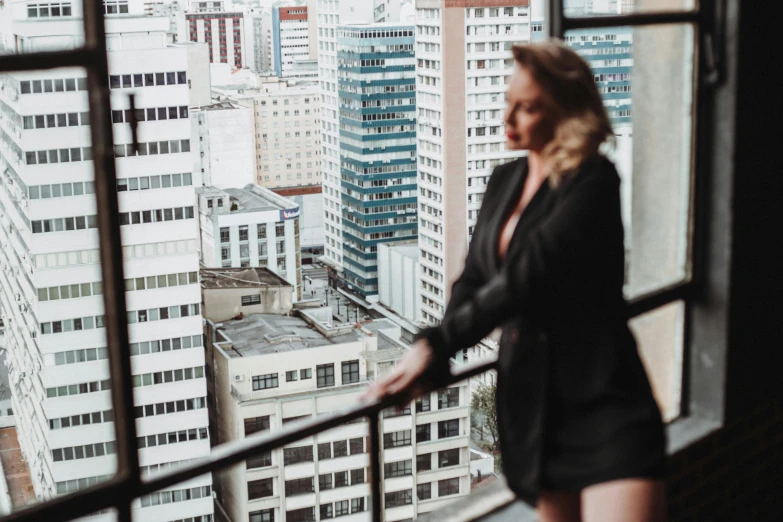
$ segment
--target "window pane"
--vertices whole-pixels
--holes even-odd
[[[665,421],[671,421],[680,414],[683,370],[684,323],[685,309],[683,301],[677,301],[632,319],[630,325],[638,344],[640,354],[651,382],[652,387]]]
[[[566,6],[565,10],[565,14],[572,17],[583,16],[604,16],[635,13],[662,11],[679,11],[690,10],[696,7],[696,0],[615,0],[617,1],[601,2],[596,1],[582,2],[563,2]]]
[[[626,232],[627,268],[625,294],[630,298],[685,279],[690,274],[690,251],[689,242],[692,165],[693,112],[695,103],[693,89],[694,33],[691,26],[682,24],[638,27],[620,27],[571,31],[566,34],[567,43],[587,60],[592,68],[616,134],[616,148],[610,155],[614,159],[621,177],[622,214]],[[674,8],[676,1],[662,2]]]

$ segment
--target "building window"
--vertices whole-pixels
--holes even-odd
[[[421,425],[416,425],[416,441],[419,442],[431,441],[431,424],[425,424]]]
[[[332,458],[332,454],[331,443],[327,442],[328,443],[318,443],[318,456],[319,460],[324,460]]]
[[[304,462],[313,462],[313,447],[310,445],[292,448],[284,448],[284,465],[294,464]]]
[[[348,455],[348,447],[346,441],[333,441],[333,458],[343,457]]]
[[[334,376],[334,364],[328,364],[326,365],[318,365],[316,369],[317,371],[317,388],[330,387],[335,385]]]
[[[385,507],[388,508],[405,505],[412,504],[412,489],[406,490],[391,492],[385,494]]]
[[[298,372],[295,370],[291,371],[287,371],[286,374],[286,382],[297,381],[298,379]]]
[[[431,483],[421,484],[417,485],[417,497],[419,501],[426,500],[431,498]]]
[[[359,498],[351,499],[351,513],[361,512],[365,511],[365,498]]]
[[[253,376],[252,383],[253,381],[253,390],[260,390],[265,389],[274,388],[278,387],[278,373],[268,374],[260,376]]]
[[[342,385],[359,382],[359,361],[357,360],[352,361],[342,362]]]
[[[350,454],[353,455],[357,454],[364,453],[364,439],[360,437],[358,438],[354,438],[349,440],[350,450]]]
[[[315,512],[314,507],[308,507],[294,510],[286,511],[286,522],[315,522]]]
[[[299,370],[300,378],[301,380],[308,379],[312,378],[311,368],[306,368],[308,369],[303,369]]]
[[[273,478],[267,478],[248,482],[248,499],[251,500],[273,496]]]
[[[426,394],[425,396],[419,398],[415,400],[416,406],[416,412],[418,413],[425,412],[429,412],[431,409],[430,394]]]
[[[438,467],[441,468],[459,465],[460,461],[460,451],[458,447],[454,449],[446,450],[438,452]]]
[[[349,504],[348,500],[339,501],[335,502],[335,517],[343,516],[349,514]]]
[[[247,469],[251,469],[272,466],[272,461],[271,450],[258,455],[251,457],[246,460]]]
[[[239,226],[239,241],[247,241],[248,239],[248,225],[242,225],[244,226]]]
[[[441,497],[451,495],[459,494],[459,478],[452,478],[438,481],[438,496]]]
[[[348,480],[348,471],[338,472],[334,473],[334,488],[346,487],[349,485]]]
[[[333,503],[325,504],[320,505],[320,519],[322,520],[326,519],[330,519],[334,517],[333,510]]]
[[[387,433],[383,434],[384,440],[384,449],[411,445],[411,430],[402,430],[397,432]]]
[[[249,256],[249,245],[247,244],[241,244],[243,245],[239,245],[239,252],[240,258],[245,260],[250,257]],[[249,266],[249,263],[248,263],[241,265],[244,266]]]
[[[283,222],[276,222],[275,227],[275,233],[276,237],[284,237],[285,233],[285,223]]]
[[[264,510],[255,511],[249,513],[249,522],[275,522],[274,513],[274,509],[266,509]]]
[[[265,431],[270,429],[270,418],[267,414],[267,416],[262,416],[244,419],[244,432],[246,437],[254,433]]]
[[[228,247],[224,247],[222,248],[221,249],[221,260],[224,261],[230,260],[230,248]]]
[[[242,306],[257,305],[261,303],[260,294],[253,295],[243,296],[242,295],[241,300]]]
[[[388,463],[384,465],[384,478],[390,478],[402,476],[411,475],[412,473],[412,460],[403,460],[405,461],[400,461]]]
[[[438,423],[438,438],[440,439],[450,437],[454,437],[459,435],[459,419],[451,419],[453,420],[442,421]]]
[[[267,229],[266,224],[258,224],[257,227],[257,237],[259,240],[263,240],[267,239]]]
[[[220,230],[220,239],[221,243],[229,243],[230,241],[230,232],[228,227],[221,227]]]
[[[307,478],[303,478],[290,480],[285,481],[285,495],[288,496],[314,492],[314,481],[312,476]]]
[[[459,388],[446,388],[448,389],[438,391],[438,409],[442,409],[455,407],[459,406]]]
[[[332,489],[332,473],[327,474],[319,475],[319,490],[325,490]],[[319,457],[320,460],[320,454]],[[320,447],[319,450],[320,452]]]
[[[365,482],[365,470],[362,468],[358,469],[350,470],[351,481],[351,485],[360,484]]]
[[[424,454],[418,455],[417,454],[416,461],[417,472],[428,471],[432,469],[431,458],[431,453]]]

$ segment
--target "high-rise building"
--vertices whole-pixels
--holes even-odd
[[[246,53],[242,52],[245,47],[245,34],[244,13],[238,11],[228,12],[217,8],[207,11],[205,6],[203,11],[200,7],[196,12],[190,12],[185,14],[186,25],[185,30],[188,34],[181,41],[200,42],[209,44],[209,57],[210,63],[226,63],[236,69],[249,66],[246,62]]]
[[[470,239],[488,179],[494,167],[515,157],[519,153],[507,151],[505,145],[504,117],[506,84],[512,71],[511,46],[517,42],[530,40],[531,18],[528,1],[512,0],[451,2],[443,0],[418,0],[416,14],[417,102],[417,125],[419,188],[419,241],[421,269],[421,309],[423,322],[437,323],[444,313],[451,285],[461,272]]]
[[[279,77],[316,77],[318,73],[317,68],[307,68],[297,67],[303,62],[311,62],[310,51],[310,26],[307,6],[292,6],[288,7],[275,7],[272,12],[272,39],[274,72]]]
[[[322,159],[322,167],[324,198],[325,255],[323,260],[337,270],[342,270],[343,253],[341,177],[340,163],[339,100],[338,87],[337,27],[342,24],[359,23],[398,22],[400,13],[400,0],[385,2],[381,0],[343,0],[339,2],[332,0],[317,0],[319,82],[321,90],[321,119],[323,152]]]
[[[89,106],[85,72],[74,67],[0,75],[0,169],[4,174],[0,187],[0,290],[14,409],[20,442],[38,499],[82,489],[114,475],[116,468],[113,417],[107,355],[90,134]],[[109,68],[123,249],[139,455],[143,474],[151,474],[210,453],[202,341],[197,227],[190,126],[187,48],[167,45],[168,18],[145,16],[142,0],[119,1],[106,13]],[[16,44],[11,51],[24,52],[79,47],[83,42],[80,2],[51,4],[17,1],[7,4],[0,18],[11,17],[6,35]],[[185,513],[199,522],[212,521],[211,477],[206,475],[134,501],[135,518],[152,522],[178,520]],[[128,93],[135,92],[141,142],[134,152],[128,123]],[[92,520],[113,520],[113,515],[105,512]]]
[[[416,86],[414,46],[414,27],[390,23],[342,25],[337,27],[338,75],[340,144],[343,256],[343,282],[352,290],[367,298],[376,299],[378,292],[378,245],[382,243],[416,240],[417,236],[416,133]]]
[[[318,86],[313,82],[282,81],[272,76],[257,87],[239,86],[227,86],[213,89],[213,93],[252,110],[255,127],[255,169],[257,184],[272,189],[316,184],[320,183],[321,163],[321,131],[319,125],[321,115]]]

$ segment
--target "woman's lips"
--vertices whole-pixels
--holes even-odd
[[[517,141],[520,137],[519,135],[515,133],[514,133],[511,132],[507,133],[507,138],[511,141]]]

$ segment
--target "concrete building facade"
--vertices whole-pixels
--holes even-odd
[[[106,343],[91,153],[89,109],[84,70],[73,67],[0,75],[0,171],[4,177],[0,187],[0,289],[13,405],[20,442],[37,497],[42,500],[85,488],[114,475],[116,468],[114,430]],[[168,18],[146,16],[141,0],[110,4],[118,10],[106,13],[108,54],[126,290],[140,464],[143,474],[153,474],[210,453],[198,273],[198,242],[190,129],[187,49],[167,44]],[[5,5],[0,19],[10,19],[11,52],[76,48],[83,43],[81,3],[59,4],[56,16],[41,16],[52,6],[16,0]],[[211,477],[206,475],[133,502],[134,518],[157,522],[193,517],[199,522],[212,521]],[[137,154],[130,147],[127,92],[135,92],[141,142]],[[112,512],[95,515],[94,521],[113,520]]]
[[[220,102],[190,109],[190,115],[194,140],[198,147],[194,150],[197,160],[196,165],[200,172],[204,185],[219,188],[229,188],[242,187],[255,182],[255,158],[254,119],[251,109],[231,102]]]
[[[515,42],[530,41],[530,9],[527,0],[470,1],[416,0],[417,118],[419,206],[419,241],[421,268],[421,300],[422,320],[436,324],[444,313],[451,286],[460,273],[488,179],[494,167],[513,158],[519,153],[506,151],[503,117],[506,83],[512,71],[511,47]]]
[[[269,189],[319,184],[321,179],[321,161],[320,96],[316,85],[310,82],[282,81],[274,77],[266,79],[257,87],[233,86],[213,89],[213,93],[251,109],[254,115],[255,131],[255,141],[256,183]]]
[[[209,47],[209,63],[229,63],[235,70],[248,66],[246,55],[243,51],[245,47],[245,30],[244,13],[239,11],[233,12],[228,12],[221,10],[200,10],[185,14],[187,37],[187,41],[208,43]]]
[[[357,401],[368,380],[389,369],[405,350],[393,340],[399,327],[383,318],[358,325],[332,322],[331,309],[308,309],[289,315],[258,314],[219,323],[207,318],[207,349],[214,364],[211,400],[215,408],[215,440],[222,443],[277,431],[293,423],[337,411]],[[369,452],[368,424],[364,421],[347,424],[252,458],[218,479],[218,501],[233,520],[322,520],[339,517],[358,522],[370,521]],[[430,394],[409,407],[386,411],[381,419],[382,441],[381,455],[384,519],[390,521],[408,520],[438,508],[469,492],[470,478],[468,386],[458,386]]]
[[[222,190],[212,187],[198,188],[198,215],[200,228],[201,260],[204,266],[212,268],[227,267],[255,267],[268,268],[293,285],[296,299],[301,299],[302,284],[299,219],[300,207],[293,202],[257,185],[249,185],[243,188],[227,188]]]
[[[365,25],[342,25],[337,28],[339,114],[343,253],[342,265],[344,282],[351,289],[366,297],[378,296],[377,253],[378,245],[387,242],[417,239],[416,132],[415,126],[416,110],[414,39],[414,27],[389,23]]]

